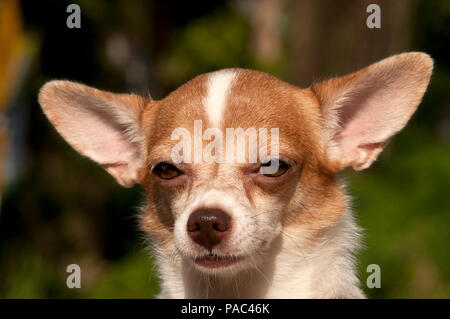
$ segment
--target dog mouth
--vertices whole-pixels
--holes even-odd
[[[202,266],[206,268],[219,268],[229,266],[240,262],[245,257],[241,256],[227,255],[207,254],[209,255],[204,255],[195,257],[194,260],[195,264]]]

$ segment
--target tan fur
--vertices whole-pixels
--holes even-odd
[[[355,272],[353,254],[358,247],[359,230],[354,222],[345,190],[336,173],[345,167],[366,168],[373,162],[391,137],[404,126],[418,105],[431,75],[432,60],[423,53],[410,53],[391,57],[350,75],[316,84],[303,90],[262,72],[235,68],[198,76],[159,101],[128,95],[113,94],[65,81],[50,82],[42,88],[39,99],[45,113],[61,135],[79,152],[99,162],[124,186],[141,183],[145,191],[147,201],[140,218],[141,227],[153,240],[162,280],[161,297],[176,298],[226,297],[269,298],[293,297],[320,298],[363,297]],[[180,127],[192,132],[195,120],[202,120],[204,131],[219,122],[222,133],[228,128],[279,128],[279,157],[289,162],[290,168],[284,175],[271,179],[255,173],[258,163],[179,163],[178,168],[185,173],[172,181],[162,181],[149,172],[158,162],[171,162],[171,151],[177,141],[171,140],[171,132]],[[206,252],[187,238],[184,221],[194,209],[212,207],[225,210],[233,220],[232,232],[213,251],[218,254],[241,255],[247,258],[240,264],[224,270],[210,271],[199,269],[193,264],[192,258]],[[82,127],[77,118],[67,115],[67,109],[74,111],[89,125],[98,123],[103,132],[92,131],[92,142],[75,129]],[[104,143],[113,143],[117,150],[109,152]],[[95,138],[103,139],[100,147]]]

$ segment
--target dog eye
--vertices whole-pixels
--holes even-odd
[[[290,166],[286,163],[283,161],[279,160],[278,167],[277,171],[272,173],[264,173],[262,168],[265,167],[269,167],[273,164],[272,161],[267,162],[262,164],[260,170],[260,174],[261,174],[267,177],[277,177],[281,176],[286,173]]]
[[[171,164],[163,162],[159,163],[158,163],[152,171],[152,173],[156,175],[160,178],[165,180],[169,180],[179,176],[183,174],[183,172],[178,169],[178,168]]]

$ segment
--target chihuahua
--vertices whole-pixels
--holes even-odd
[[[151,240],[161,282],[160,298],[365,298],[355,271],[355,253],[358,249],[361,232],[352,216],[349,197],[337,173],[347,167],[362,171],[372,164],[393,135],[404,127],[420,103],[429,82],[433,66],[432,60],[426,53],[412,52],[392,56],[351,74],[313,84],[307,88],[296,87],[265,73],[251,70],[235,68],[199,75],[160,100],[135,95],[110,93],[69,81],[49,81],[40,90],[39,101],[45,114],[59,133],[75,150],[101,165],[123,186],[130,187],[139,182],[145,191],[146,203],[140,215],[140,226]],[[247,148],[239,150],[233,139],[242,141]]]

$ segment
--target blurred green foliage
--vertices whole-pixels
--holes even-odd
[[[349,191],[354,197],[353,204],[360,224],[364,229],[364,245],[360,260],[360,275],[363,285],[369,273],[365,271],[368,264],[380,264],[382,274],[382,289],[365,289],[369,296],[384,298],[450,298],[450,255],[448,250],[450,217],[450,164],[450,148],[438,142],[422,130],[411,128],[408,132],[401,133],[388,147],[381,159],[372,170],[360,173],[348,173]]]

